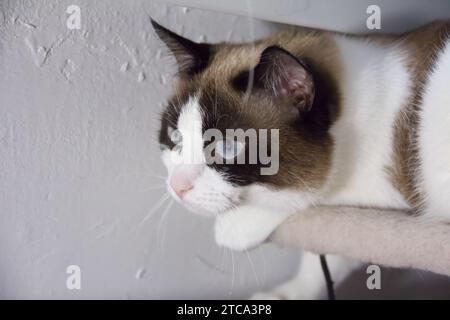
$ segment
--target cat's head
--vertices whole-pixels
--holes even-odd
[[[176,59],[178,66],[178,75],[174,93],[162,114],[159,136],[163,161],[168,170],[168,189],[171,195],[189,209],[198,213],[217,214],[239,205],[267,189],[296,188],[303,190],[315,190],[323,183],[329,164],[332,144],[328,131],[330,120],[329,107],[333,90],[321,72],[315,72],[311,64],[299,58],[275,43],[258,42],[251,44],[216,44],[196,43],[171,32],[152,20],[153,27]]]

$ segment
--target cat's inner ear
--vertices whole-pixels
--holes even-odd
[[[152,19],[150,19],[153,27],[159,37],[166,45],[177,61],[178,70],[181,75],[192,75],[200,72],[205,69],[209,62],[211,54],[211,45],[203,43],[197,43],[181,36],[163,27]]]
[[[254,70],[254,77],[255,87],[263,89],[274,101],[277,104],[292,107],[298,112],[309,111],[313,105],[315,93],[315,86],[313,76],[307,68],[307,66],[289,52],[277,46],[272,46],[265,49],[262,53],[259,62]]]

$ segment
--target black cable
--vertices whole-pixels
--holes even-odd
[[[336,300],[335,294],[333,286],[333,282],[331,276],[326,259],[325,255],[320,255],[320,259],[321,265],[324,275],[326,283],[328,295],[328,299],[331,300]]]

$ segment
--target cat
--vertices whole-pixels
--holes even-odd
[[[448,206],[450,189],[450,22],[436,22],[401,35],[353,35],[296,27],[291,27],[270,37],[250,43],[197,43],[176,34],[151,20],[155,31],[174,56],[178,66],[178,72],[175,93],[162,113],[159,135],[163,161],[168,171],[168,192],[191,211],[215,217],[215,239],[218,245],[235,250],[246,250],[262,244],[284,220],[297,212],[316,206],[352,206],[403,210],[441,222],[450,221]],[[278,144],[266,146],[272,151],[278,148],[278,169],[275,174],[263,175],[260,170],[268,166],[258,156],[255,163],[206,162],[205,147],[210,146],[215,158],[234,159],[250,151],[246,140],[205,140],[203,134],[209,129],[216,129],[222,133],[229,129],[278,129]],[[269,292],[257,293],[254,298],[269,299],[311,299],[324,297],[325,285],[318,257],[310,252],[302,256],[297,276]],[[328,261],[335,283],[339,285],[360,263],[330,254]],[[194,154],[200,160],[194,163],[185,160],[186,154]]]

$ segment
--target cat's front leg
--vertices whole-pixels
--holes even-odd
[[[268,210],[252,206],[248,206],[244,205],[228,211],[218,216],[215,222],[215,238],[218,245],[240,251],[246,250],[257,246],[265,241],[269,236],[290,214]]]

